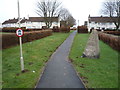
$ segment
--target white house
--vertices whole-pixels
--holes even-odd
[[[2,23],[2,27],[18,27],[18,22],[17,24],[18,20],[18,19],[13,18],[15,19],[10,19],[5,21]],[[24,18],[19,22],[21,23],[21,27],[26,27],[27,21],[28,20]]]
[[[30,17],[27,19],[23,18],[20,22],[21,23],[21,27],[26,27],[26,29],[32,29],[30,28],[36,29],[40,29],[43,27],[41,26],[46,26],[45,22],[44,17]],[[10,19],[5,21],[2,23],[2,27],[18,27],[18,22],[17,24],[18,20],[18,19],[13,18],[15,19]],[[53,22],[51,27],[49,28],[53,28],[53,26],[57,26],[60,27],[60,22],[58,17],[53,17],[51,18]],[[47,16],[47,18],[48,18],[48,17]]]
[[[42,26],[46,26],[45,22],[44,17],[29,17],[29,21],[28,19],[26,27],[29,28],[42,28]],[[53,28],[53,26],[57,26],[60,27],[60,22],[58,17],[54,17],[50,18],[48,17],[45,19],[49,19],[47,20],[52,19],[53,22],[51,27],[49,28]]]
[[[87,24],[88,28],[88,31],[91,31],[89,30],[93,28],[96,29],[102,29],[100,30],[109,29],[115,29],[116,27],[114,23],[115,20],[116,22],[118,18],[115,17],[111,19],[110,17],[102,17],[104,16],[96,17],[90,17],[90,16],[89,14],[88,21],[88,26]]]
[[[2,29],[2,23],[0,23],[0,29]]]

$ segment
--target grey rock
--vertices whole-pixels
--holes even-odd
[[[85,49],[83,53],[83,57],[92,58],[99,58],[100,56],[99,43],[98,34],[97,30],[93,30],[89,38]]]

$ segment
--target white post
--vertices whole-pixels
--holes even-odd
[[[21,67],[21,71],[24,71],[24,63],[22,50],[22,39],[23,38],[19,37],[20,45],[20,57]],[[19,24],[19,28],[21,28],[20,23],[20,13],[19,4],[19,0],[18,1],[18,18]]]

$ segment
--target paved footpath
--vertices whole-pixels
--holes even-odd
[[[75,70],[74,69],[72,65],[69,61],[68,59],[70,48],[71,48],[74,37],[76,35],[76,31],[70,34],[70,35],[64,42],[56,51],[51,57],[46,66],[42,76],[37,85],[36,88],[85,88],[83,84],[77,75]]]

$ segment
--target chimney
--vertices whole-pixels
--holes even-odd
[[[90,15],[89,13],[89,17],[90,19]]]
[[[29,18],[29,13],[28,15],[28,20]]]

